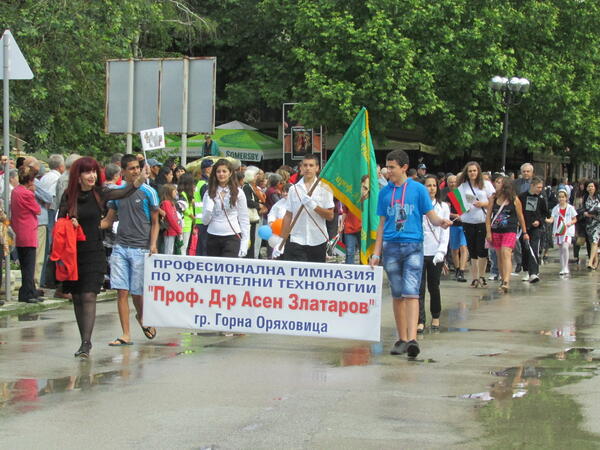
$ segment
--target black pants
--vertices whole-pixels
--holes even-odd
[[[292,242],[288,242],[286,246],[283,258],[285,260],[292,261],[315,262],[326,262],[326,241],[322,244],[315,246],[302,245]]]
[[[197,256],[208,256],[208,231],[207,233],[208,226],[201,224],[200,225],[196,225],[198,233],[196,253]]]
[[[544,230],[539,227],[532,227],[528,229],[529,241],[528,245],[524,240],[522,235],[520,238],[522,253],[522,267],[524,271],[528,271],[529,275],[539,275],[539,270],[540,254],[542,237],[544,232]]]
[[[36,247],[17,247],[18,256],[20,264],[22,283],[18,295],[18,301],[25,301],[36,298],[38,297],[35,285],[34,278],[35,269],[36,251]]]
[[[419,323],[424,324],[426,323],[425,305],[425,292],[426,284],[430,297],[430,311],[433,319],[439,319],[441,310],[440,278],[443,265],[443,261],[434,265],[433,260],[434,256],[425,256],[420,287],[419,298]]]
[[[207,245],[208,256],[237,258],[239,254],[241,240],[236,235],[222,236],[208,234]]]
[[[487,258],[488,254],[488,250],[485,248],[486,228],[485,223],[472,224],[468,223],[463,223],[463,229],[464,231],[470,258],[472,259]]]
[[[255,245],[255,237],[256,229],[257,225],[261,222],[250,223],[250,245],[247,253],[246,258],[253,259],[254,259]]]

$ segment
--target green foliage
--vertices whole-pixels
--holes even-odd
[[[481,0],[408,0],[400,2],[393,0],[299,0],[295,2],[280,0],[209,0],[197,3],[202,12],[219,23],[218,38],[200,43],[198,51],[217,55],[219,63],[220,105],[237,118],[263,107],[279,110],[284,102],[302,102],[294,113],[307,124],[325,124],[331,130],[344,129],[362,105],[369,109],[372,129],[377,135],[396,128],[423,130],[427,141],[444,150],[447,157],[461,155],[466,150],[498,151],[501,143],[503,108],[488,89],[488,80],[495,75],[528,77],[533,87],[520,104],[511,109],[510,147],[560,153],[570,146],[572,157],[597,158],[600,133],[598,112],[597,73],[600,8],[595,2],[558,0],[542,2],[535,0],[496,2]]]
[[[104,60],[111,58],[175,56],[217,56],[217,96],[218,118],[254,121],[279,119],[282,102],[301,102],[293,114],[308,125],[325,125],[329,131],[345,129],[362,105],[369,109],[371,129],[378,138],[393,129],[421,131],[424,141],[443,150],[445,158],[453,158],[477,149],[491,160],[498,157],[501,141],[503,108],[487,85],[493,75],[518,76],[531,79],[532,89],[510,112],[511,122],[509,148],[521,153],[526,150],[563,155],[567,147],[571,158],[600,161],[599,73],[600,45],[600,4],[586,0],[510,0],[502,3],[485,0],[350,0],[343,2],[335,0],[198,0],[108,0],[92,2],[85,0],[5,0],[0,7],[0,24],[11,28],[37,78],[13,83],[14,129],[37,149],[98,154],[123,148],[123,138],[104,135]]]
[[[178,6],[185,3],[155,0],[105,0],[101,1],[73,0],[5,0],[0,7],[0,24],[2,29],[10,28],[35,75],[32,81],[16,81],[11,84],[11,108],[13,129],[29,143],[28,151],[73,152],[101,157],[124,149],[124,137],[105,135],[104,130],[105,60],[116,58],[169,56],[176,53],[168,51],[175,40],[198,37],[200,30],[211,30],[211,24],[187,13]]]

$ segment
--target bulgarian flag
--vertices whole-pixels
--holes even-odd
[[[361,220],[362,227],[361,231],[360,258],[362,264],[368,264],[368,260],[373,251],[379,219],[376,213],[379,189],[375,156],[369,126],[367,109],[363,107],[359,112],[336,147],[334,151],[319,175],[321,180],[331,188],[336,198],[346,206],[351,213]],[[364,196],[361,190],[363,184],[367,189],[368,195]]]
[[[450,201],[453,207],[458,215],[462,215],[468,211],[463,200],[462,194],[458,187],[452,190],[452,191],[448,192],[447,197]]]
[[[557,236],[564,236],[566,233],[567,229],[564,218],[561,216],[559,216],[557,226],[557,230],[555,234]]]
[[[334,249],[334,253],[338,255],[339,256],[345,257],[347,252],[345,244],[340,240],[338,240],[335,245]]]

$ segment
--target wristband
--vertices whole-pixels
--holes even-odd
[[[370,256],[373,258],[381,259],[380,258],[380,257],[381,256],[377,255],[374,254]]]

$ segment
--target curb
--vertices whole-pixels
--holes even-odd
[[[48,292],[48,298],[42,303],[31,304],[12,301],[0,307],[0,317],[15,315],[20,315],[37,313],[49,310],[57,309],[66,306],[71,307],[72,303],[71,301],[64,299],[51,298],[54,292],[55,291]],[[112,290],[108,290],[99,294],[97,298],[97,303],[112,301],[115,301],[117,297],[116,291]]]

